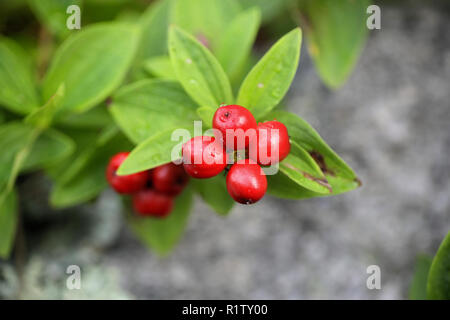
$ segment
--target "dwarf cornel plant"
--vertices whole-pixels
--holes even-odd
[[[434,257],[430,257],[422,254],[418,256],[412,281],[409,290],[409,299],[414,300],[423,300],[427,299],[432,300],[450,300],[450,231],[443,240]]]
[[[354,172],[303,118],[279,108],[298,69],[302,37],[301,28],[295,28],[283,36],[258,60],[252,49],[261,21],[261,7],[243,8],[238,1],[157,1],[139,16],[117,18],[113,21],[94,23],[69,32],[59,26],[52,29],[55,23],[40,5],[46,1],[29,1],[45,23],[57,39],[64,39],[54,52],[41,77],[37,76],[37,67],[27,50],[10,38],[0,36],[0,183],[0,257],[8,258],[13,247],[19,216],[16,182],[18,176],[41,170],[53,182],[49,202],[55,208],[66,208],[87,202],[97,197],[108,185],[105,175],[106,167],[112,156],[120,152],[130,152],[117,171],[118,175],[128,175],[159,167],[170,162],[172,149],[181,142],[170,139],[175,129],[187,129],[194,137],[193,122],[202,120],[204,129],[210,129],[215,111],[222,105],[241,105],[248,109],[259,122],[277,120],[286,126],[290,139],[290,153],[279,165],[279,173],[267,176],[267,194],[286,199],[302,199],[335,195],[355,189],[361,184]],[[165,254],[175,247],[187,224],[194,195],[198,196],[222,217],[229,214],[235,202],[228,194],[224,174],[206,180],[192,179],[175,200],[171,214],[162,219],[142,217],[131,212],[129,199],[124,197],[126,220],[139,238],[158,254]]]

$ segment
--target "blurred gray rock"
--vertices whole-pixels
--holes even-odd
[[[25,225],[34,227],[27,229],[25,246],[22,239],[19,235],[20,250],[16,251],[16,258],[13,263],[0,263],[0,299],[132,299],[132,295],[124,290],[119,284],[119,276],[120,270],[113,266],[104,264],[102,258],[106,249],[116,244],[121,229],[124,224],[122,216],[122,204],[120,199],[110,190],[105,191],[94,204],[77,207],[61,211],[52,210],[44,199],[48,199],[48,195],[41,190],[45,183],[40,175],[30,176],[21,186],[20,190],[22,197],[22,212],[26,213],[25,220]],[[74,273],[70,270],[68,266],[77,266],[80,271],[80,289],[71,289],[66,285],[67,281]],[[33,188],[38,186],[42,188]]]

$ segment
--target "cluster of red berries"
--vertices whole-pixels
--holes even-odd
[[[290,153],[290,145],[288,132],[285,125],[277,121],[269,121],[258,124],[250,111],[240,105],[228,105],[218,108],[214,115],[213,120],[214,137],[206,136],[197,136],[185,143],[182,148],[183,165],[186,172],[194,178],[210,178],[225,170],[230,162],[231,166],[227,172],[226,181],[227,189],[232,198],[239,203],[246,204],[255,203],[263,197],[267,189],[267,179],[261,166],[268,166],[283,160]],[[237,151],[243,151],[244,156],[240,160],[235,159]]]
[[[229,105],[218,108],[213,119],[214,137],[208,136],[197,136],[182,145],[182,165],[177,165],[171,162],[150,170],[122,176],[116,174],[119,167],[128,156],[129,152],[121,152],[111,158],[106,171],[107,180],[113,189],[120,194],[132,194],[133,206],[135,211],[144,216],[165,217],[172,211],[174,197],[180,193],[188,182],[190,176],[201,179],[210,178],[217,175],[225,170],[227,172],[226,183],[228,192],[235,201],[244,204],[255,203],[263,197],[267,189],[267,178],[261,166],[269,166],[283,160],[290,153],[290,143],[287,129],[284,124],[275,120],[258,124],[250,111],[240,105]],[[238,151],[243,151],[244,156],[240,160],[235,159]]]
[[[173,207],[174,197],[181,193],[188,182],[189,178],[182,166],[169,163],[160,166],[153,169],[132,174],[120,176],[116,174],[117,170],[130,153],[122,152],[115,155],[111,158],[106,170],[106,178],[111,187],[118,193],[131,195],[134,209],[137,213],[143,216],[160,217],[165,217],[171,213]]]

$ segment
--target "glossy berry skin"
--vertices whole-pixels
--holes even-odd
[[[239,105],[229,105],[218,108],[216,111],[213,118],[213,128],[219,130],[223,136],[219,139],[227,150],[232,150],[245,149],[249,144],[249,137],[245,137],[244,146],[238,146],[238,142],[243,140],[244,138],[238,139],[239,135],[243,136],[248,129],[256,130],[257,126],[257,122],[251,112],[245,108]],[[235,130],[242,129],[227,137],[227,129]],[[230,148],[231,142],[233,142],[233,148]],[[228,141],[231,137],[234,141]]]
[[[274,120],[260,123],[257,128],[257,153],[256,161],[261,165],[269,165],[277,163],[281,161],[287,157],[290,151],[290,142],[287,128],[283,123]],[[276,149],[278,145],[278,157],[276,154]],[[278,134],[273,130],[278,129]],[[250,150],[250,157],[253,158]]]
[[[120,176],[115,173],[119,167],[127,157],[129,154],[129,152],[122,152],[113,156],[110,160],[106,170],[106,178],[111,187],[117,192],[121,194],[131,194],[143,189],[146,185],[149,178],[149,175],[147,171],[140,172],[133,174]]]
[[[245,159],[233,164],[226,177],[226,183],[228,192],[235,201],[242,204],[251,204],[256,202],[264,196],[267,189],[267,178],[260,166],[254,161],[250,159]]]
[[[145,189],[136,193],[132,196],[133,206],[134,210],[139,214],[143,216],[162,217],[169,215],[173,208],[173,197],[169,195],[162,193],[152,189]]]
[[[157,191],[168,194],[174,196],[180,194],[188,182],[189,181],[189,177],[184,170],[182,165],[176,165],[171,162],[160,166],[152,170],[151,175],[153,186]]]
[[[215,176],[224,170],[227,164],[226,161],[227,158],[226,153],[222,145],[216,141],[214,137],[202,136],[197,136],[186,142],[182,147],[183,166],[186,173],[195,178],[203,179]]]

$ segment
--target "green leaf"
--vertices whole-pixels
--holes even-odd
[[[21,114],[26,114],[38,107],[39,101],[36,90],[34,86],[34,81],[29,58],[27,57],[25,52],[16,44],[12,41],[4,37],[0,37],[0,106],[3,106],[13,112]]]
[[[267,193],[274,196],[279,198],[290,199],[304,199],[312,197],[324,195],[322,194],[316,193],[307,189],[302,187],[280,171],[274,175],[267,175],[268,184]]]
[[[301,41],[302,37],[301,30],[298,28],[290,32],[279,40],[264,56],[249,73],[241,86],[238,97],[238,104],[245,106],[251,111],[256,118],[260,118],[274,108],[281,100],[285,95],[295,75],[299,62]]]
[[[15,190],[11,190],[8,194],[4,194],[0,195],[0,258],[7,259],[9,256],[13,246],[16,232],[17,222],[17,202]]]
[[[257,7],[261,10],[262,14],[263,21],[266,22],[270,20],[281,13],[287,6],[291,2],[294,0],[276,0],[278,1],[270,0],[240,0],[240,2],[244,8],[248,8]]]
[[[320,168],[307,151],[294,142],[291,142],[291,150],[289,155],[280,164],[280,171],[301,186],[312,191],[323,194],[331,193],[332,189]]]
[[[173,81],[156,79],[150,80],[143,80],[124,87],[113,97],[113,102],[110,108],[111,114],[118,125],[127,136],[135,143],[139,143],[156,135],[161,132],[171,128],[190,126],[197,117],[195,112],[196,108],[196,104],[185,92],[179,83]]]
[[[203,126],[208,128],[212,127],[212,123],[213,119],[216,109],[214,109],[210,107],[201,107],[196,110],[197,115],[200,117],[203,122]]]
[[[191,0],[187,1],[183,0],[175,0],[173,10],[172,23],[182,28],[203,41],[205,45],[213,49],[219,41],[224,31],[229,27],[229,23],[238,15],[241,10],[239,3],[234,0]]]
[[[303,120],[294,114],[282,111],[274,111],[265,118],[271,120],[275,119],[284,123],[287,127],[292,142],[297,144],[303,148],[315,161],[323,173],[331,188],[332,192],[324,194],[310,190],[294,182],[291,178],[286,175],[286,171],[281,170],[276,175],[268,176],[268,193],[278,197],[292,199],[303,199],[328,195],[334,195],[346,192],[354,189],[361,185],[359,180],[351,168],[327,145],[313,128]],[[280,165],[280,170],[283,166],[283,161]]]
[[[182,143],[186,142],[191,136],[183,137],[181,141],[172,141],[172,134],[175,129],[183,129],[181,128],[168,128],[164,131],[160,132],[160,133],[149,138],[138,145],[129,155],[119,168],[117,172],[118,175],[126,175],[150,169],[174,160],[171,155],[173,149],[177,146],[181,147]],[[179,157],[181,157],[181,153],[178,153]]]
[[[72,153],[53,165],[46,168],[46,173],[54,180],[60,182],[67,181],[76,174],[94,152],[98,145],[99,134],[98,130],[86,129],[82,129],[64,128],[63,133],[70,137],[75,142],[75,149]],[[89,153],[88,150],[92,150]]]
[[[49,129],[42,133],[33,145],[30,152],[23,165],[22,170],[27,171],[49,167],[70,155],[74,150],[74,142],[68,137],[60,132],[53,129]]]
[[[333,192],[324,194],[325,193],[318,193],[305,188],[295,182],[281,171],[276,174],[267,176],[268,182],[268,193],[279,198],[290,199],[305,199],[317,197],[321,197],[335,195],[350,191],[358,186],[358,185],[352,188],[348,186],[348,184],[341,183],[340,180],[336,181],[330,179],[330,177],[327,177],[329,183],[332,187]]]
[[[56,119],[56,125],[60,125],[63,127],[92,129],[93,128],[104,128],[109,126],[114,122],[107,108],[106,104],[103,103],[85,112],[77,114],[69,114],[65,116]]]
[[[105,99],[116,88],[120,85],[131,63],[135,53],[139,34],[137,28],[128,25],[109,23],[105,23],[84,28],[67,39],[56,52],[51,66],[44,80],[43,89],[44,98],[48,100],[63,82],[66,89],[62,103],[64,110],[81,113],[91,108]]]
[[[316,161],[325,173],[332,174],[345,177],[349,179],[353,179],[356,178],[355,174],[351,168],[330,148],[317,132],[317,131],[310,126],[305,120],[292,113],[284,111],[275,111],[266,116],[266,119],[274,120],[275,119],[286,125],[290,138],[310,153],[315,152],[321,154],[324,159],[321,159],[324,161]],[[319,155],[313,155],[313,158],[320,158]]]
[[[32,127],[19,122],[11,122],[4,125],[0,126],[0,149],[4,151],[0,153],[0,193],[4,191],[4,187],[8,185],[10,191],[15,179],[19,168],[16,168],[13,174],[14,164],[15,164],[17,155],[23,150],[28,149],[27,146],[32,136],[35,129]]]
[[[90,200],[94,198],[103,190],[108,186],[105,177],[105,172],[107,164],[112,155],[120,151],[125,151],[129,149],[130,144],[123,136],[115,134],[118,131],[107,131],[98,136],[96,141],[90,145],[77,155],[73,161],[66,166],[66,171],[56,182],[51,193],[50,202],[55,208],[63,208],[76,205]]]
[[[173,80],[177,80],[177,77],[173,68],[172,63],[169,56],[159,56],[148,59],[144,62],[144,69],[152,75],[158,78]]]
[[[114,154],[112,150],[123,151],[128,150],[129,144],[123,141],[125,139],[121,136],[117,136],[118,130],[115,125],[112,125],[99,132],[95,130],[91,131],[85,130],[81,131],[72,131],[72,135],[76,138],[76,151],[72,154],[64,159],[55,166],[47,170],[59,185],[63,185],[76,178],[80,171],[82,171],[91,162],[93,158],[97,157],[103,153],[110,155]],[[113,144],[117,142],[117,146]],[[117,139],[114,141],[110,140]]]
[[[419,255],[416,262],[414,275],[409,291],[409,300],[426,300],[428,274],[432,262],[432,258],[426,255]]]
[[[316,131],[305,121],[294,114],[283,111],[275,111],[264,117],[268,120],[275,119],[285,124],[288,130],[290,138],[309,153],[321,169],[332,188],[332,195],[349,191],[358,187],[362,184],[351,168],[329,147]]]
[[[329,183],[332,187],[332,193],[320,193],[312,191],[300,185],[290,178],[280,170],[276,175],[267,175],[268,182],[268,186],[267,193],[279,198],[290,199],[305,199],[339,194],[348,191],[347,189],[340,187],[338,183]]]
[[[196,191],[208,205],[220,215],[227,215],[234,206],[234,201],[229,195],[226,187],[225,176],[219,175],[209,179],[192,179],[191,181]]]
[[[61,106],[61,102],[64,96],[65,89],[63,83],[45,105],[40,108],[35,110],[26,117],[24,121],[25,123],[29,123],[42,129],[48,128],[51,124],[53,120],[55,115]]]
[[[224,33],[216,49],[214,50],[218,59],[228,76],[233,79],[238,76],[250,54],[254,40],[255,40],[260,22],[260,12],[256,9],[250,9],[250,10],[240,13],[236,18],[232,20],[228,27],[224,29]]]
[[[450,231],[441,244],[435,257],[434,258],[429,271],[427,289],[427,298],[434,300],[450,300]]]
[[[42,133],[37,129],[30,125],[19,122],[11,122],[4,125],[0,126],[0,147],[3,151],[0,155],[0,190],[6,185],[9,180],[12,184],[15,179],[15,175],[21,171],[28,171],[48,166],[56,162],[65,157],[73,151],[73,142],[66,136],[54,130],[47,130]],[[22,159],[16,159],[20,153]]]
[[[129,214],[129,220],[131,228],[143,243],[160,255],[164,255],[170,252],[179,241],[187,225],[188,220],[192,203],[192,192],[188,186],[176,199],[174,209],[168,217],[162,219],[154,218],[147,218],[139,217],[134,214]]]
[[[72,179],[65,183],[57,183],[52,190],[50,200],[51,205],[57,208],[63,208],[73,206],[90,200],[97,196],[101,191],[107,187],[107,183],[105,179],[105,169],[110,156],[110,154],[106,155],[101,155],[97,153],[90,157],[88,163],[82,167]]]
[[[333,88],[338,87],[344,83],[353,69],[365,43],[368,32],[366,25],[367,14],[366,12],[367,8],[370,4],[370,0],[363,0],[359,1],[347,0],[338,1],[332,0],[301,0],[299,4],[301,22],[304,27],[308,40],[308,48],[321,78],[329,86]]]
[[[81,1],[77,0],[28,0],[29,5],[41,24],[45,25],[46,29],[47,29],[53,34],[60,38],[64,38],[71,32],[66,25],[66,21],[70,15],[66,13],[68,7],[71,5],[81,5]]]
[[[142,61],[152,57],[167,54],[167,42],[169,22],[170,2],[169,0],[161,0],[151,4],[141,17],[139,23],[142,30],[141,35],[141,39],[138,54],[138,59]]]
[[[170,57],[178,79],[181,83],[187,92],[199,105],[214,106],[218,106],[223,103],[233,103],[233,97],[229,81],[222,67],[212,53],[193,37],[179,28],[172,26],[169,32],[169,47]]]

